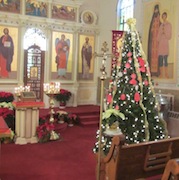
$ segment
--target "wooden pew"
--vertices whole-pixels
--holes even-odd
[[[179,180],[179,159],[171,159],[168,161],[163,174],[162,177],[162,179],[160,180],[171,180],[169,179],[175,180]]]
[[[112,140],[112,145],[109,152],[107,156],[101,157],[100,172],[100,180],[129,180],[144,179],[161,174],[162,175],[164,171],[165,167],[167,163],[170,159],[179,157],[179,137],[171,138],[163,140],[155,141],[151,141],[137,144],[133,144],[127,145],[125,144],[123,136],[114,136]]]

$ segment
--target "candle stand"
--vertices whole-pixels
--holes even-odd
[[[60,83],[56,82],[51,82],[50,84],[48,83],[44,84],[44,93],[49,97],[49,101],[50,117],[49,122],[53,124],[54,124],[54,113],[55,115],[54,107],[55,103],[54,98],[54,96],[60,93]],[[50,136],[50,140],[55,140],[60,139],[60,135],[53,130],[51,130]]]
[[[49,122],[53,124],[54,122],[54,113],[55,115],[54,106],[55,102],[54,101],[54,96],[58,94],[59,93],[46,93],[46,94],[49,98],[49,102],[50,116]],[[50,140],[56,140],[60,138],[59,134],[58,134],[53,130],[52,129],[50,136]]]

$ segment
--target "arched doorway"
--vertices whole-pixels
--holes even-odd
[[[44,34],[40,29],[34,28],[29,28],[26,32],[24,38],[24,85],[26,85],[30,86],[31,90],[35,92],[37,100],[39,101],[43,101],[43,93],[44,73],[44,64],[45,58],[46,42],[46,38]]]

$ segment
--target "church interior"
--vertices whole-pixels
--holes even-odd
[[[0,7],[0,180],[19,180],[23,179],[54,180],[70,180],[75,178],[79,180],[166,180],[179,178],[179,62],[179,33],[178,12],[179,0],[115,0],[111,1],[99,0],[0,0]]]

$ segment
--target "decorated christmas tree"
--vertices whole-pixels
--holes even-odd
[[[122,44],[120,51],[120,55],[116,61],[112,69],[111,82],[110,80],[108,92],[106,99],[106,109],[103,114],[101,126],[102,135],[101,140],[96,142],[94,149],[93,148],[94,152],[98,152],[99,148],[99,142],[101,142],[100,146],[104,153],[107,154],[111,145],[111,136],[106,135],[106,132],[113,132],[113,135],[121,130],[121,131],[125,136],[125,142],[128,144],[144,142],[149,141],[154,141],[166,138],[168,138],[165,121],[159,117],[159,106],[155,94],[154,88],[152,83],[150,71],[149,66],[144,53],[142,47],[138,33],[135,27],[136,20],[132,18],[127,20],[127,24],[129,25],[129,31],[125,32],[123,37]],[[97,134],[97,140],[99,137],[99,130]]]

